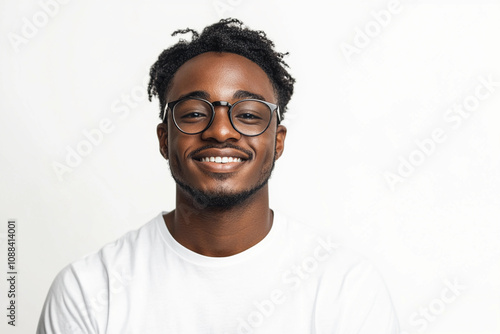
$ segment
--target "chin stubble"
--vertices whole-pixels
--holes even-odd
[[[250,198],[268,183],[275,165],[275,158],[273,158],[271,166],[263,170],[257,184],[251,188],[237,193],[230,193],[223,189],[219,189],[212,192],[206,192],[191,186],[184,182],[178,177],[175,174],[169,160],[168,159],[172,176],[177,185],[184,191],[194,199],[198,209],[226,210],[242,204]],[[219,180],[223,180],[230,176],[221,174],[216,176],[215,177]]]

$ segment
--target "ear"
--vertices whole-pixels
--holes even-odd
[[[278,160],[281,156],[284,150],[285,139],[286,137],[287,132],[287,128],[283,125],[278,125],[277,127],[276,134],[276,138],[275,159]]]
[[[166,159],[168,159],[168,128],[167,124],[163,123],[159,123],[157,127],[157,134],[159,142],[159,147],[161,155]]]

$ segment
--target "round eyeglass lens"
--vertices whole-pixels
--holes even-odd
[[[187,99],[182,101],[181,101],[175,105],[172,112],[175,123],[183,132],[192,134],[204,131],[210,122],[212,115],[212,107],[206,102],[195,99]]]
[[[257,135],[263,132],[269,125],[272,113],[269,107],[265,104],[258,101],[249,100],[245,101],[237,102],[233,107],[231,114],[231,120],[236,130],[246,135]]]

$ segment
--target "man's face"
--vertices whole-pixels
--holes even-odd
[[[270,125],[264,133],[255,137],[249,137],[241,134],[233,128],[228,117],[226,106],[217,106],[215,110],[215,117],[210,127],[200,134],[192,135],[181,133],[173,123],[171,114],[169,110],[167,124],[159,124],[157,130],[162,154],[169,160],[171,172],[183,196],[193,197],[202,205],[216,207],[230,207],[255,194],[261,189],[267,194],[267,183],[274,165],[274,160],[280,157],[283,151],[286,128],[278,124],[275,111]],[[230,53],[207,52],[192,58],[181,66],[172,80],[167,96],[167,102],[174,101],[186,96],[194,96],[201,97],[209,101],[226,101],[232,104],[237,101],[246,98],[259,98],[277,105],[277,100],[271,83],[265,72],[255,63],[244,57]],[[219,163],[219,158],[223,161],[233,158],[233,162]],[[204,159],[212,157],[216,158],[215,163]]]

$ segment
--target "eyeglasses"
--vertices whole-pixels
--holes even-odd
[[[228,106],[228,116],[233,127],[236,131],[243,135],[250,136],[257,136],[266,131],[270,124],[274,111],[277,111],[278,125],[281,120],[278,106],[268,102],[256,99],[248,99],[240,100],[232,104],[225,101],[220,101],[210,102],[201,98],[189,97],[167,103],[163,120],[165,122],[168,110],[171,110],[173,121],[177,128],[183,133],[192,135],[201,133],[209,128],[213,122],[215,115],[215,107],[220,106]]]

